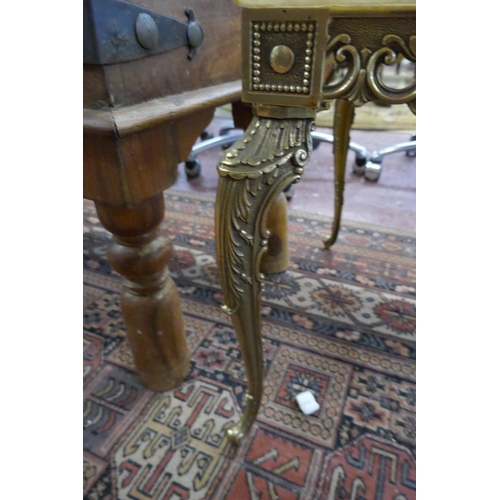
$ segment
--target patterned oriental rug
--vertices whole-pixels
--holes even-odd
[[[136,378],[119,306],[120,277],[109,267],[105,255],[109,234],[100,225],[91,202],[84,201],[84,436],[83,467],[85,499],[321,500],[325,499],[408,500],[416,498],[415,273],[415,234],[343,221],[337,244],[329,251],[322,250],[322,239],[329,234],[330,218],[291,212],[289,218],[291,267],[284,273],[268,277],[262,310],[265,345],[265,392],[257,422],[240,448],[230,447],[223,434],[228,424],[240,418],[247,383],[240,352],[230,320],[220,309],[222,301],[214,255],[213,196],[189,194],[168,190],[166,194],[166,216],[162,227],[175,246],[170,270],[181,294],[191,358],[191,371],[180,388],[160,394],[143,389]],[[293,396],[305,390],[313,392],[321,408],[310,416],[302,414]]]

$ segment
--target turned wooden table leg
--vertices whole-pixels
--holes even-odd
[[[102,225],[115,236],[108,249],[108,260],[112,267],[125,278],[121,300],[122,311],[138,377],[146,388],[155,391],[166,391],[180,384],[189,371],[190,364],[179,295],[176,286],[169,275],[168,264],[172,255],[172,245],[168,239],[159,233],[159,226],[164,216],[164,205],[163,192],[133,208],[115,207],[96,202],[97,212]]]
[[[341,216],[344,197],[345,175],[347,156],[349,148],[350,136],[350,132],[354,117],[355,108],[353,103],[342,99],[338,99],[335,104],[334,121],[334,172],[335,194],[334,219],[332,225],[332,235],[324,240],[324,245],[325,249],[330,248],[336,241],[340,227]]]
[[[268,241],[271,234],[267,227],[267,214],[276,199],[289,184],[299,179],[308,160],[312,145],[310,134],[313,119],[280,119],[255,117],[242,138],[225,154],[217,169],[220,175],[215,214],[217,258],[225,304],[222,309],[231,316],[242,352],[248,379],[247,405],[242,419],[228,430],[228,437],[235,444],[239,444],[250,429],[257,416],[261,400],[263,387],[263,361],[260,306],[262,292],[264,288],[263,276],[260,271],[261,260],[268,248]]]
[[[271,274],[283,272],[287,269],[290,263],[288,244],[288,213],[287,200],[285,195],[282,191],[269,209],[266,226],[270,233],[268,240],[268,251],[263,255],[260,268],[261,272]]]

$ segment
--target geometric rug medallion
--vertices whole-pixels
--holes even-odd
[[[415,271],[415,234],[343,221],[337,242],[328,252],[322,249],[322,239],[329,234],[331,218],[289,212],[289,244],[291,264],[287,272],[267,276],[262,305],[265,368],[264,395],[255,426],[239,448],[231,447],[224,436],[227,425],[239,419],[245,404],[246,376],[238,343],[229,317],[221,311],[222,298],[215,261],[214,232],[214,196],[165,191],[166,214],[161,228],[175,246],[169,269],[181,295],[191,363],[190,373],[178,388],[159,394],[144,389],[137,380],[120,310],[121,278],[107,264],[106,247],[111,235],[99,224],[92,202],[84,201],[84,259],[83,406],[84,446],[83,454],[84,498],[89,500],[118,499],[246,500],[263,499],[319,500],[323,499],[408,500],[416,498]],[[300,412],[294,395],[305,390],[312,391],[321,408],[309,417]]]

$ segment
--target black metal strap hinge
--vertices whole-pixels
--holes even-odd
[[[83,0],[83,62],[89,64],[96,64],[105,65],[121,63],[147,57],[185,46],[190,47],[189,60],[196,56],[196,48],[202,44],[204,35],[201,26],[196,22],[193,11],[188,7],[185,11],[189,21],[185,24],[169,17],[155,13],[139,6],[120,0]]]

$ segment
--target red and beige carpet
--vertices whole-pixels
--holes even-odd
[[[225,439],[226,425],[240,418],[247,383],[240,352],[229,317],[220,310],[222,301],[215,258],[212,196],[166,191],[166,216],[162,227],[174,244],[175,252],[169,268],[181,294],[191,358],[191,371],[181,387],[166,393],[153,393],[142,388],[136,377],[119,306],[121,279],[108,265],[105,254],[110,235],[100,226],[92,203],[84,200],[84,283],[83,486],[85,499],[320,500],[324,499],[407,500],[416,498],[415,273],[415,234],[343,221],[337,244],[328,251],[322,250],[322,239],[329,234],[330,218],[291,212],[289,218],[291,267],[284,273],[268,277],[262,310],[265,345],[265,386],[262,406],[255,426],[240,448],[234,450]],[[314,393],[321,409],[309,416],[302,414],[293,397],[306,389]]]

